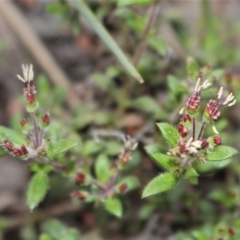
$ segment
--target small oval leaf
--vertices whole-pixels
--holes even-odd
[[[79,144],[79,143],[74,140],[67,139],[69,140],[62,140],[54,144],[52,144],[48,150],[47,155],[50,158],[55,157],[55,156],[63,153],[69,150]]]
[[[160,153],[155,153],[151,154],[151,155],[156,163],[162,167],[167,170],[171,170],[171,169],[176,166],[175,165],[173,161],[172,162],[172,157],[171,157],[168,155]]]
[[[225,160],[237,154],[239,152],[236,149],[231,147],[222,145],[214,148],[213,151],[208,150],[207,153],[207,157],[206,155],[207,161],[220,161]]]
[[[107,182],[109,180],[110,176],[109,165],[109,161],[108,157],[104,154],[100,154],[102,155],[99,155],[96,161],[95,168],[95,173],[97,177],[97,179],[98,179],[103,182]]]
[[[122,210],[123,212],[122,205],[121,201],[117,198],[110,198],[106,199],[106,200],[104,205],[106,210],[110,213],[116,216],[117,217],[121,217],[122,215]]]
[[[142,197],[143,198],[147,197],[152,195],[161,193],[171,189],[171,188],[175,186],[178,180],[178,179],[174,174],[170,173],[164,173],[154,178],[148,183],[143,192]]]
[[[161,132],[163,136],[167,141],[170,145],[175,146],[173,147],[177,146],[177,145],[179,138],[179,134],[176,128],[173,126],[167,123],[158,123],[157,125]]]
[[[32,210],[37,206],[38,206],[41,201],[42,201],[46,194],[49,186],[49,182],[47,174],[45,172],[41,171],[41,172],[36,173],[32,178],[28,187],[27,196],[27,201],[30,208]]]

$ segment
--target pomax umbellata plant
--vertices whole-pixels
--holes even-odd
[[[94,164],[94,177],[91,173],[91,166],[79,168],[76,163],[73,167],[72,163],[68,164],[68,157],[64,158],[64,161],[58,161],[58,157],[79,144],[79,141],[68,139],[61,139],[58,141],[51,140],[51,122],[50,113],[46,113],[39,117],[39,111],[40,105],[36,97],[37,91],[33,80],[34,76],[33,67],[30,63],[30,65],[22,65],[23,76],[17,75],[18,79],[24,83],[23,94],[25,98],[26,108],[30,118],[24,118],[20,120],[20,126],[22,133],[0,125],[0,135],[1,145],[7,153],[22,160],[27,161],[31,164],[38,164],[38,165],[28,187],[27,200],[29,206],[32,211],[44,198],[49,188],[49,180],[48,176],[49,172],[55,170],[76,183],[78,190],[74,191],[70,194],[72,197],[84,202],[90,203],[94,203],[98,206],[102,204],[108,212],[118,217],[122,216],[123,208],[121,202],[117,196],[124,194],[138,187],[139,183],[138,179],[134,176],[126,176],[122,175],[122,171],[128,166],[132,153],[136,148],[138,144],[135,139],[121,134],[121,140],[125,144],[116,161],[110,161],[107,155],[103,153],[98,156]],[[47,136],[48,131],[50,132]]]
[[[146,197],[167,191],[174,187],[181,178],[188,180],[193,183],[196,183],[199,175],[197,169],[198,165],[213,161],[220,161],[228,159],[238,153],[237,150],[229,146],[222,145],[222,139],[214,124],[219,118],[223,107],[232,107],[236,102],[235,96],[231,93],[224,97],[223,87],[220,87],[216,99],[210,99],[202,110],[201,101],[201,93],[212,85],[208,79],[201,84],[202,79],[198,78],[192,95],[187,100],[184,107],[179,112],[182,116],[177,127],[173,126],[168,123],[158,123],[157,125],[163,136],[170,146],[168,152],[165,154],[158,152],[150,153],[155,162],[161,166],[167,171],[154,178],[148,183],[143,192],[142,197]],[[207,123],[212,125],[213,134],[209,136],[205,137],[204,133]]]

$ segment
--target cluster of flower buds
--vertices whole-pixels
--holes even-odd
[[[135,139],[131,138],[128,136],[120,136],[124,143],[124,146],[119,155],[117,161],[112,162],[105,168],[108,168],[109,177],[107,181],[103,183],[100,179],[96,179],[89,173],[81,172],[77,172],[74,179],[75,183],[80,187],[80,190],[72,192],[71,196],[80,200],[86,200],[89,198],[95,198],[97,202],[103,202],[107,197],[114,196],[120,194],[125,194],[128,189],[128,184],[124,182],[120,184],[118,184],[122,169],[127,165],[131,159],[132,152],[135,150],[138,144]],[[85,189],[89,189],[88,193]]]
[[[216,100],[209,100],[205,106],[204,111],[199,128],[197,128],[196,117],[200,110],[201,92],[212,84],[207,80],[200,84],[201,80],[199,78],[195,87],[194,92],[191,97],[186,101],[186,107],[181,109],[180,114],[184,114],[181,118],[177,130],[180,136],[177,147],[169,150],[168,154],[174,158],[180,165],[184,166],[189,165],[197,158],[200,162],[205,162],[206,150],[210,148],[211,149],[218,146],[222,144],[222,139],[213,123],[220,117],[220,111],[222,107],[227,106],[229,107],[234,105],[237,101],[231,92],[225,99],[222,99],[223,95],[223,87],[220,88]],[[203,138],[205,128],[208,123],[212,124],[213,131],[215,135],[206,139]],[[199,130],[197,133],[197,129]]]
[[[27,141],[26,144],[19,146],[12,142],[7,139],[4,140],[2,144],[4,149],[14,156],[19,157],[26,160],[30,158],[33,158],[37,156],[44,156],[48,142],[44,139],[44,135],[47,128],[50,123],[50,114],[48,113],[43,116],[40,121],[36,118],[35,112],[38,107],[38,103],[35,98],[36,92],[35,85],[34,87],[33,80],[34,74],[33,70],[33,66],[31,65],[22,65],[23,73],[23,77],[17,74],[17,76],[24,84],[23,93],[26,98],[27,102],[27,110],[30,114],[30,120],[25,119],[25,118],[20,121],[20,125],[23,133],[29,137],[31,141]]]
[[[17,146],[10,141],[6,139],[2,141],[4,142],[3,143],[2,145],[4,149],[14,156],[16,156],[25,160],[26,159],[28,158],[29,152],[26,146],[25,145]]]
[[[119,163],[123,166],[125,166],[131,159],[131,155],[133,151],[137,148],[138,144],[135,139],[131,138],[128,135],[125,139],[124,137],[124,147],[121,151],[119,155]]]

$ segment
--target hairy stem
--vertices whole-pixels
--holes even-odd
[[[39,146],[39,134],[38,129],[39,131],[37,121],[36,122],[36,117],[34,113],[31,113],[31,119],[33,127],[33,136],[34,142],[33,140],[34,147],[36,150]]]
[[[193,141],[195,141],[196,127],[196,120],[194,117],[192,120],[192,133]]]
[[[206,124],[206,122],[203,122],[200,129],[199,134],[197,139],[200,140],[202,138]]]

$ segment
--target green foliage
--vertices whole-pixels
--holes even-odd
[[[145,5],[153,3],[155,0],[116,0],[118,1],[118,5],[119,7],[131,5]]]
[[[121,217],[122,215],[123,208],[122,205],[121,201],[117,198],[107,198],[104,204],[105,209],[110,213],[116,216],[117,217]]]
[[[237,154],[238,152],[237,150],[231,147],[227,146],[220,146],[215,148],[214,149],[213,151],[209,150],[208,149],[207,156],[206,156],[208,161],[220,161],[225,160]]]
[[[172,159],[173,158],[168,155],[167,155],[160,153],[152,153],[151,156],[152,156],[154,161],[160,166],[161,166],[166,170],[171,170],[175,165]]]
[[[56,219],[52,219],[47,221],[42,224],[41,228],[44,233],[41,236],[39,240],[80,240],[80,235],[78,231],[76,229],[70,228],[65,225],[58,220]]]
[[[167,123],[158,123],[157,125],[166,141],[171,145],[174,146],[176,146],[178,142],[179,136],[179,134],[175,127]]]
[[[26,140],[22,134],[12,129],[2,126],[0,126],[0,141],[4,141],[2,140],[7,139],[11,141],[16,144],[20,144],[20,145],[25,143],[26,141]]]
[[[172,173],[163,173],[165,174],[160,174],[160,175],[152,179],[147,185],[144,189],[143,192],[142,197],[144,198],[152,195],[161,193],[169,190],[175,186],[178,180],[178,178]]]
[[[44,198],[48,190],[49,186],[49,181],[48,177],[46,173],[42,171],[36,173],[35,174],[32,178],[29,184],[27,194],[27,202],[30,209],[33,210],[36,206],[40,205],[39,204]]]
[[[95,167],[95,173],[97,177],[101,182],[105,182],[109,181],[110,176],[109,169],[109,160],[107,156],[103,154],[101,156],[100,154],[96,160]]]
[[[64,140],[62,140],[54,144],[51,144],[49,149],[48,150],[47,154],[49,158],[52,158],[57,156],[58,155],[66,152],[78,145],[79,143],[74,140],[66,139]]]
[[[141,83],[143,83],[143,79],[137,70],[128,59],[121,49],[105,28],[92,12],[91,10],[86,3],[82,0],[75,1],[71,0],[67,0],[70,4],[74,6],[86,19],[88,21],[95,31],[105,43],[118,59],[131,76]]]

